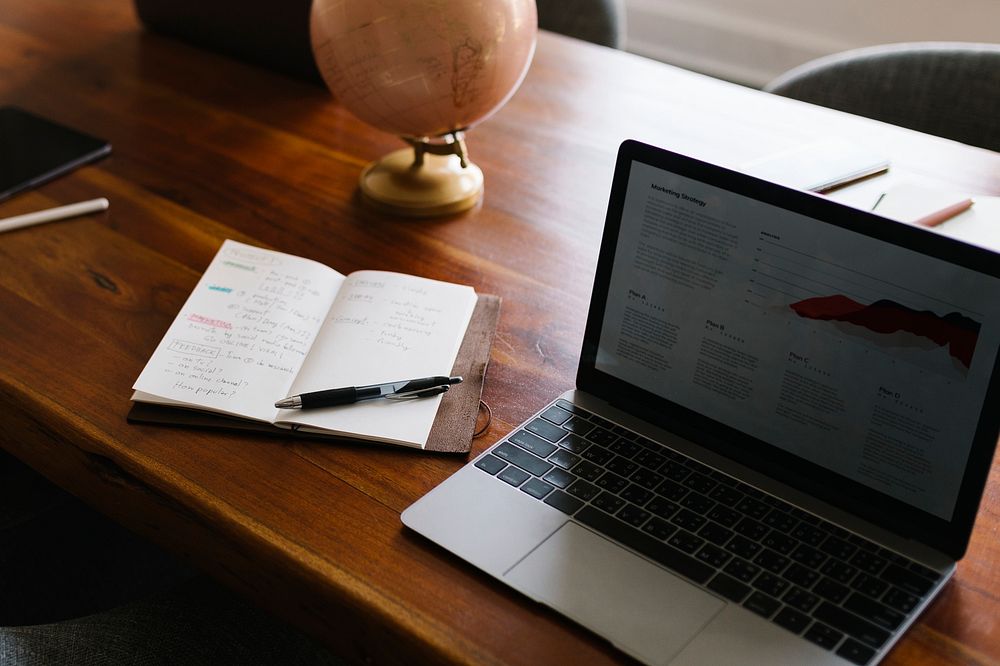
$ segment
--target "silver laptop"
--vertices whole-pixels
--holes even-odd
[[[619,151],[575,390],[566,392],[404,512],[404,524],[540,603],[548,605],[648,664],[872,664],[881,659],[946,583],[966,549],[998,436],[997,369],[1000,340],[1000,263],[995,253],[637,142],[626,141]]]

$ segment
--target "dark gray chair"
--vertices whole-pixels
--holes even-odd
[[[763,89],[769,92],[875,119],[992,150],[1000,150],[1000,44],[937,42],[921,42],[885,45],[848,51],[815,60],[793,69],[774,80]]]
[[[625,14],[623,0],[536,0],[539,28],[548,30],[613,48],[623,48],[625,35]]]

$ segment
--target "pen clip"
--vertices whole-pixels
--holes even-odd
[[[433,387],[411,391],[402,391],[386,395],[384,399],[401,401],[433,396],[449,391],[450,385],[442,385]]]

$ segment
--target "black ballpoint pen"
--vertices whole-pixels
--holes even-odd
[[[331,389],[305,393],[285,398],[276,402],[274,407],[286,409],[306,409],[350,404],[365,400],[383,398],[399,400],[432,396],[447,391],[450,386],[462,382],[462,377],[436,376],[371,385]]]

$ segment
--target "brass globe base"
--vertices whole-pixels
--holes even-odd
[[[462,167],[460,156],[424,154],[421,165],[416,166],[412,147],[393,152],[379,160],[368,165],[360,175],[360,187],[364,202],[378,211],[406,217],[427,217],[448,215],[468,210],[477,204],[483,193],[483,173],[476,165],[467,162],[467,166]]]

